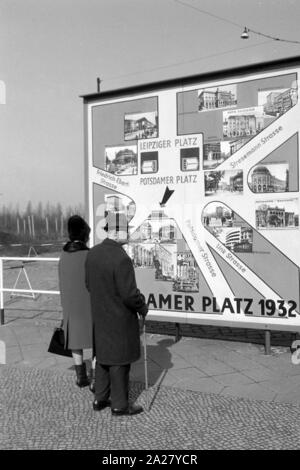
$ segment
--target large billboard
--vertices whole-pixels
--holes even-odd
[[[86,136],[86,185],[93,245],[100,242],[107,236],[103,229],[105,212],[125,213],[131,226],[129,242],[125,248],[134,263],[138,286],[145,295],[150,309],[149,318],[174,321],[298,330],[300,326],[300,307],[299,158],[300,107],[299,98],[300,59],[263,66],[233,70],[184,80],[153,84],[147,86],[85,96]]]

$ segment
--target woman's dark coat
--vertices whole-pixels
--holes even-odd
[[[72,252],[63,251],[60,258],[58,267],[59,273],[59,282],[61,301],[63,312],[65,339],[66,342],[65,347],[73,350],[80,349],[87,349],[92,348],[92,322],[90,300],[90,296],[85,284],[85,263],[88,250],[70,251]]]
[[[132,363],[140,358],[140,341],[138,317],[136,311],[146,315],[147,309],[143,296],[137,289],[133,265],[130,258],[119,243],[110,239],[105,239],[102,243],[89,250],[86,262],[86,283],[91,296],[91,304],[94,327],[96,354],[97,362],[106,365],[122,365]]]

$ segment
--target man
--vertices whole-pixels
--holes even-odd
[[[96,374],[95,397],[93,404],[93,409],[98,411],[110,405],[112,415],[134,415],[142,412],[143,408],[139,406],[129,405],[128,397],[130,364],[140,358],[140,338],[137,312],[143,316],[147,314],[148,310],[144,297],[137,288],[133,265],[130,258],[122,247],[128,241],[128,223],[125,215],[111,212],[107,215],[104,229],[107,233],[107,238],[101,243],[93,247],[88,253],[86,263],[86,284],[90,293],[94,331],[94,335],[96,354]]]

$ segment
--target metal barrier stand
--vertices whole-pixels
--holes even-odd
[[[58,262],[60,258],[54,258],[32,257],[0,257],[0,325],[4,325],[5,320],[4,301],[4,292],[10,292],[29,293],[46,294],[50,294],[59,295],[60,291],[43,290],[25,289],[8,288],[4,288],[3,283],[3,261],[28,261],[33,262],[37,261]]]

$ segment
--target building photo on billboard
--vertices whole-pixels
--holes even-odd
[[[293,198],[287,200],[283,199],[277,200],[276,199],[267,201],[256,201],[255,215],[256,223],[256,227],[258,230],[269,229],[299,229],[299,202],[298,198]]]
[[[243,170],[226,170],[224,171],[208,171],[204,172],[205,196],[212,196],[228,194],[233,195],[237,194],[239,195],[243,194]]]
[[[225,141],[227,140],[210,141],[203,143],[203,170],[213,169],[225,161],[241,148],[244,145],[250,140],[250,136],[249,138],[241,138]]]
[[[235,253],[240,252],[251,253],[253,249],[253,229],[245,224],[244,226],[222,227],[213,227],[209,229],[211,232],[226,248]]]
[[[136,210],[136,205],[134,201],[129,197],[125,195],[119,194],[109,193],[104,195],[104,205],[103,216],[108,213],[112,213],[116,215],[119,214],[123,214],[126,216],[128,223],[134,217]]]
[[[137,139],[143,139],[154,138],[158,137],[158,115],[156,111],[152,112],[148,112],[131,114],[125,114],[124,123],[124,137],[125,141]]]
[[[148,283],[155,282],[162,282],[169,283],[169,290],[177,292],[199,292],[199,269],[192,253],[183,237],[177,224],[174,219],[170,218],[162,211],[153,211],[150,215],[130,237],[128,246],[126,246],[126,251],[133,261],[134,267],[138,270],[143,270],[143,275],[148,277]]]
[[[252,137],[256,135],[275,120],[277,116],[265,115],[261,106],[253,106],[255,107],[226,111],[223,112],[223,138],[244,137]]]
[[[258,105],[263,108],[263,113],[266,115],[278,117],[286,112],[297,103],[297,87],[295,83],[291,88],[280,89],[259,91],[258,94]]]
[[[225,86],[212,87],[198,90],[198,112],[209,111],[214,110],[222,108],[228,108],[233,107],[237,105],[237,85],[227,85]]]
[[[248,185],[252,192],[257,193],[272,193],[289,192],[289,163],[267,163],[265,164],[259,164],[254,166],[250,171],[248,175]]]
[[[129,146],[105,147],[105,170],[116,175],[120,175],[124,176],[129,175],[133,175],[137,174],[138,165],[137,160],[137,145],[133,145]]]
[[[233,227],[235,223],[235,215],[233,211],[226,205],[218,201],[219,202],[212,202],[206,205],[202,212],[202,222],[205,228],[209,229],[212,227]]]

